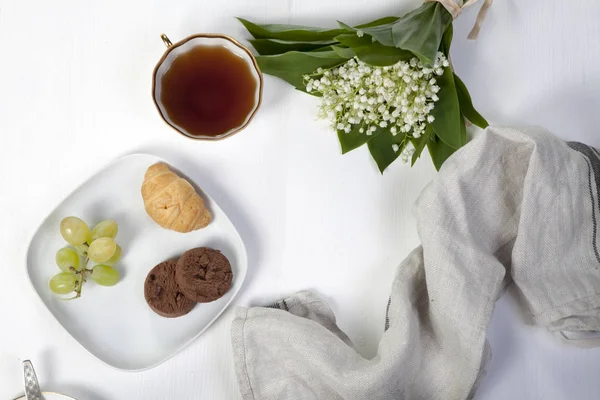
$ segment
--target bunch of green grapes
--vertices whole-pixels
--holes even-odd
[[[49,282],[50,289],[55,293],[63,295],[75,292],[75,296],[70,299],[80,298],[83,285],[89,278],[103,286],[113,286],[120,280],[120,274],[114,267],[122,255],[122,249],[114,240],[118,231],[118,224],[112,220],[105,220],[100,222],[91,231],[85,222],[79,218],[71,216],[63,219],[60,225],[61,236],[71,245],[58,250],[56,254],[56,263],[62,272],[55,275]],[[90,260],[96,263],[92,268],[87,268]]]

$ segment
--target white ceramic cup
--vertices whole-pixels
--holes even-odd
[[[174,44],[164,34],[160,37],[168,48],[154,69],[152,91],[154,102],[163,120],[174,129],[188,138],[200,140],[218,140],[226,138],[244,129],[251,121],[260,106],[262,98],[263,82],[262,75],[258,67],[256,60],[250,50],[231,37],[225,35],[215,34],[199,34],[190,36]],[[184,128],[178,125],[171,120],[166,112],[161,100],[162,80],[165,74],[169,69],[172,63],[178,56],[187,52],[194,47],[199,45],[206,46],[220,46],[225,48],[246,62],[256,82],[255,100],[254,105],[242,124],[218,135],[210,136],[193,135]]]

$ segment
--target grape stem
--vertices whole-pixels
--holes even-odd
[[[76,286],[74,291],[76,295],[70,298],[64,299],[65,300],[73,300],[81,297],[82,287],[83,287],[83,283],[87,281],[86,278],[92,273],[92,269],[87,269],[87,265],[89,260],[90,259],[86,256],[83,261],[83,266],[81,270],[74,273],[78,278]]]

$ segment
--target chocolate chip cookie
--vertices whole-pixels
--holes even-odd
[[[232,273],[231,266],[228,260],[220,251],[205,247],[202,247],[189,250],[182,255],[178,261],[175,274],[177,283],[187,298],[200,303],[205,303],[213,301],[221,297],[226,293],[230,286],[232,281]]]
[[[178,286],[175,277],[177,263],[174,261],[165,261],[154,267],[149,273],[145,280],[144,291],[145,298],[151,309],[161,316],[168,318],[173,318],[182,316],[190,312],[194,307],[196,302],[188,298]]]

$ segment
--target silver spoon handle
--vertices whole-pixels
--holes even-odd
[[[41,394],[41,390],[37,379],[36,374],[31,361],[27,360],[23,362],[24,381],[25,387],[25,394],[26,400],[42,400]]]

